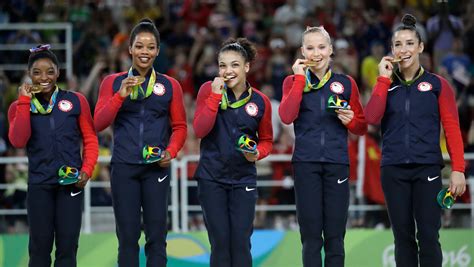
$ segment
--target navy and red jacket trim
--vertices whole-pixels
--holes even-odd
[[[31,113],[30,108],[31,98],[27,96],[20,96],[18,100],[12,103],[8,112],[8,117],[10,125],[9,132],[9,139],[12,145],[17,148],[22,148],[26,146],[29,165],[29,184],[58,184],[58,171],[61,166],[65,165],[77,168],[91,177],[95,165],[98,157],[98,142],[88,102],[81,93],[66,91],[60,89],[57,96],[55,105],[51,113],[47,114]],[[43,98],[37,99],[44,105],[48,104]],[[81,139],[83,147],[82,158],[81,157]]]
[[[295,139],[295,149],[292,160],[294,162],[323,162],[341,164],[349,164],[347,130],[357,135],[364,135],[367,130],[367,124],[365,120],[362,105],[360,104],[358,87],[353,79],[347,75],[332,73],[331,77],[322,88],[305,93],[303,93],[305,85],[305,75],[291,75],[286,77],[283,83],[283,95],[279,110],[279,114],[283,123],[288,124],[294,123]],[[354,116],[350,123],[345,126],[337,117],[335,112],[326,110],[328,99],[332,95],[337,95],[348,102],[354,112]],[[319,83],[318,77],[311,73],[311,80],[313,84]]]
[[[187,127],[181,86],[175,79],[166,75],[157,73],[153,93],[147,98],[140,100],[131,100],[130,97],[122,98],[118,92],[121,86],[122,80],[128,76],[127,71],[106,76],[101,83],[99,97],[94,114],[94,123],[97,131],[101,131],[113,124],[114,136],[114,146],[112,156],[112,162],[135,164],[145,164],[142,154],[142,150],[145,145],[158,146],[168,151],[174,159],[186,140]],[[151,70],[150,70],[143,85],[144,90],[150,79]]]
[[[238,138],[244,134],[249,135],[253,140],[257,141],[257,148],[259,152],[259,160],[265,157],[272,151],[273,137],[273,133],[271,119],[271,105],[268,97],[258,90],[252,88],[252,94],[250,100],[244,105],[235,109],[230,107],[225,110],[220,109],[220,102],[223,95],[213,93],[211,87],[210,81],[203,84],[200,89],[197,98],[197,105],[193,123],[195,133],[198,138],[202,138],[200,146],[200,160],[194,176],[198,179],[216,180],[223,183],[234,184],[243,184],[256,185],[256,172],[255,163],[247,161],[243,154],[236,149]],[[230,101],[234,102],[236,98],[230,89],[228,95]],[[247,91],[242,94],[241,99],[248,96]]]
[[[426,71],[410,86],[404,85],[397,79],[392,82],[388,77],[378,77],[374,90],[365,110],[367,121],[371,124],[381,124],[382,136],[382,166],[411,163],[422,164],[435,164],[444,165],[440,147],[440,122],[443,126],[447,142],[448,152],[452,161],[452,170],[464,172],[465,166],[463,155],[463,144],[460,130],[458,113],[453,89],[445,79],[432,73]]]

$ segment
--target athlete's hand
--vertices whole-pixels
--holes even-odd
[[[31,98],[32,97],[31,88],[32,90],[32,85],[27,83],[24,83],[18,88],[19,92],[19,96],[27,96]]]
[[[212,83],[211,84],[212,92],[216,94],[222,94],[222,91],[225,85],[225,83],[223,77],[215,77]]]
[[[305,75],[305,71],[304,68],[306,67],[305,62],[308,60],[304,59],[296,59],[295,63],[293,64],[292,69],[295,75],[299,74],[300,75]]]
[[[162,158],[158,163],[160,167],[165,168],[170,167],[172,158],[169,151],[165,150],[163,154],[162,153]]]
[[[450,184],[448,189],[455,198],[462,195],[465,192],[466,188],[466,182],[464,173],[457,171],[452,171],[450,177]]]
[[[390,56],[386,56],[382,58],[378,66],[379,74],[379,75],[387,78],[391,78],[393,71],[394,67],[393,66],[392,60],[393,62],[394,58]]]
[[[335,111],[337,115],[337,116],[341,121],[343,124],[344,125],[348,125],[354,117],[354,113],[350,108],[350,106],[346,106],[348,107],[344,109],[338,109]]]
[[[90,178],[85,172],[81,172],[79,178],[80,178],[78,182],[74,185],[77,185],[75,186],[79,188],[83,188],[85,187],[87,183]]]
[[[244,155],[247,160],[247,161],[252,162],[253,162],[257,161],[259,156],[259,152],[258,149],[253,153],[243,152]]]
[[[135,76],[131,76],[122,80],[122,83],[120,88],[119,91],[120,96],[124,98],[129,96],[131,94],[133,86],[137,85],[138,81],[138,80]]]

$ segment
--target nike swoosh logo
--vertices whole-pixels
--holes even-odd
[[[438,176],[432,177],[428,176],[427,180],[430,182],[440,177]]]
[[[255,190],[257,188],[249,188],[248,186],[244,189],[248,192]]]
[[[82,193],[82,191],[77,191],[79,192],[70,192],[71,197],[73,197]]]
[[[393,87],[388,89],[388,91],[391,91],[397,88],[398,87],[400,87],[400,85],[397,85]]]
[[[168,175],[165,176],[161,178],[158,178],[158,182],[160,182],[160,183],[165,180],[168,176]]]
[[[346,178],[342,180],[338,179],[337,182],[338,184],[342,184],[343,183],[347,180],[348,180],[349,177],[346,177]]]

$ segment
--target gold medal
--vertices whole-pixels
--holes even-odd
[[[140,85],[141,84],[146,80],[145,77],[141,76],[135,76],[133,77],[137,79],[137,81],[136,85]]]
[[[312,67],[316,66],[317,63],[316,62],[311,60],[307,60],[304,64],[305,65],[308,67]]]
[[[31,88],[30,92],[34,94],[39,93],[44,89],[39,85],[35,84],[36,85],[32,85]]]

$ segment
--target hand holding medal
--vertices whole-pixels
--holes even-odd
[[[247,160],[251,162],[255,162],[258,158],[259,154],[256,141],[252,140],[247,134],[244,134],[238,139],[236,149],[242,152]]]
[[[58,181],[60,185],[67,185],[77,183],[80,179],[79,175],[81,174],[77,168],[64,165],[63,165],[59,168],[58,173],[59,179]]]
[[[444,188],[438,193],[437,197],[437,201],[441,208],[445,209],[449,209],[454,205],[455,201],[455,199],[451,192],[446,188]]]

